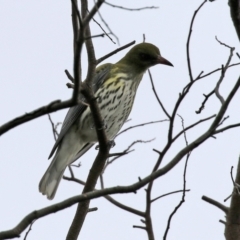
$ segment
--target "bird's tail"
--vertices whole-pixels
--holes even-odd
[[[47,196],[48,199],[53,199],[56,193],[59,184],[62,178],[64,172],[67,166],[76,160],[80,157],[93,146],[94,143],[88,143],[83,146],[79,144],[80,145],[73,144],[69,141],[68,140],[68,144],[62,144],[58,149],[50,165],[45,173],[42,178],[39,184],[39,190],[42,194]]]
[[[66,164],[59,164],[62,156],[61,157],[58,151],[55,156],[47,170],[43,176],[39,184],[39,190],[42,194],[47,196],[47,198],[51,200],[53,199],[55,195],[59,184],[62,178],[64,172],[67,166]]]

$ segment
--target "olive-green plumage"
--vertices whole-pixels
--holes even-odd
[[[161,57],[159,49],[155,46],[149,43],[142,43],[133,47],[121,60],[114,64],[104,64],[98,67],[93,81],[93,89],[95,93],[101,114],[104,121],[106,134],[109,140],[113,140],[115,136],[121,128],[124,123],[127,119],[131,111],[138,86],[145,72],[148,68],[157,64],[163,64],[173,66],[169,61]],[[98,141],[96,132],[90,110],[86,105],[80,104],[70,108],[66,116],[59,136],[48,158],[52,157],[56,149],[56,153],[49,167],[39,183],[39,190],[42,194],[47,195],[47,199],[53,199],[62,176],[66,167],[80,157]]]

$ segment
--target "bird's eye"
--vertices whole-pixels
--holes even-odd
[[[152,57],[149,55],[144,53],[140,53],[139,56],[142,61],[147,61],[152,60]]]
[[[146,60],[147,59],[147,55],[143,53],[140,53],[140,56],[141,60]]]

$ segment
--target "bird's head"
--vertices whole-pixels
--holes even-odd
[[[133,47],[125,56],[125,57],[120,60],[119,63],[129,64],[130,66],[142,71],[146,71],[149,68],[157,64],[162,64],[170,66],[174,65],[166,59],[162,57],[159,50],[155,45],[148,43],[140,43]]]

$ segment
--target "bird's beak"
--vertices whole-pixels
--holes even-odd
[[[157,59],[157,63],[160,64],[169,65],[167,66],[172,66],[173,68],[173,64],[166,59],[159,55]]]

